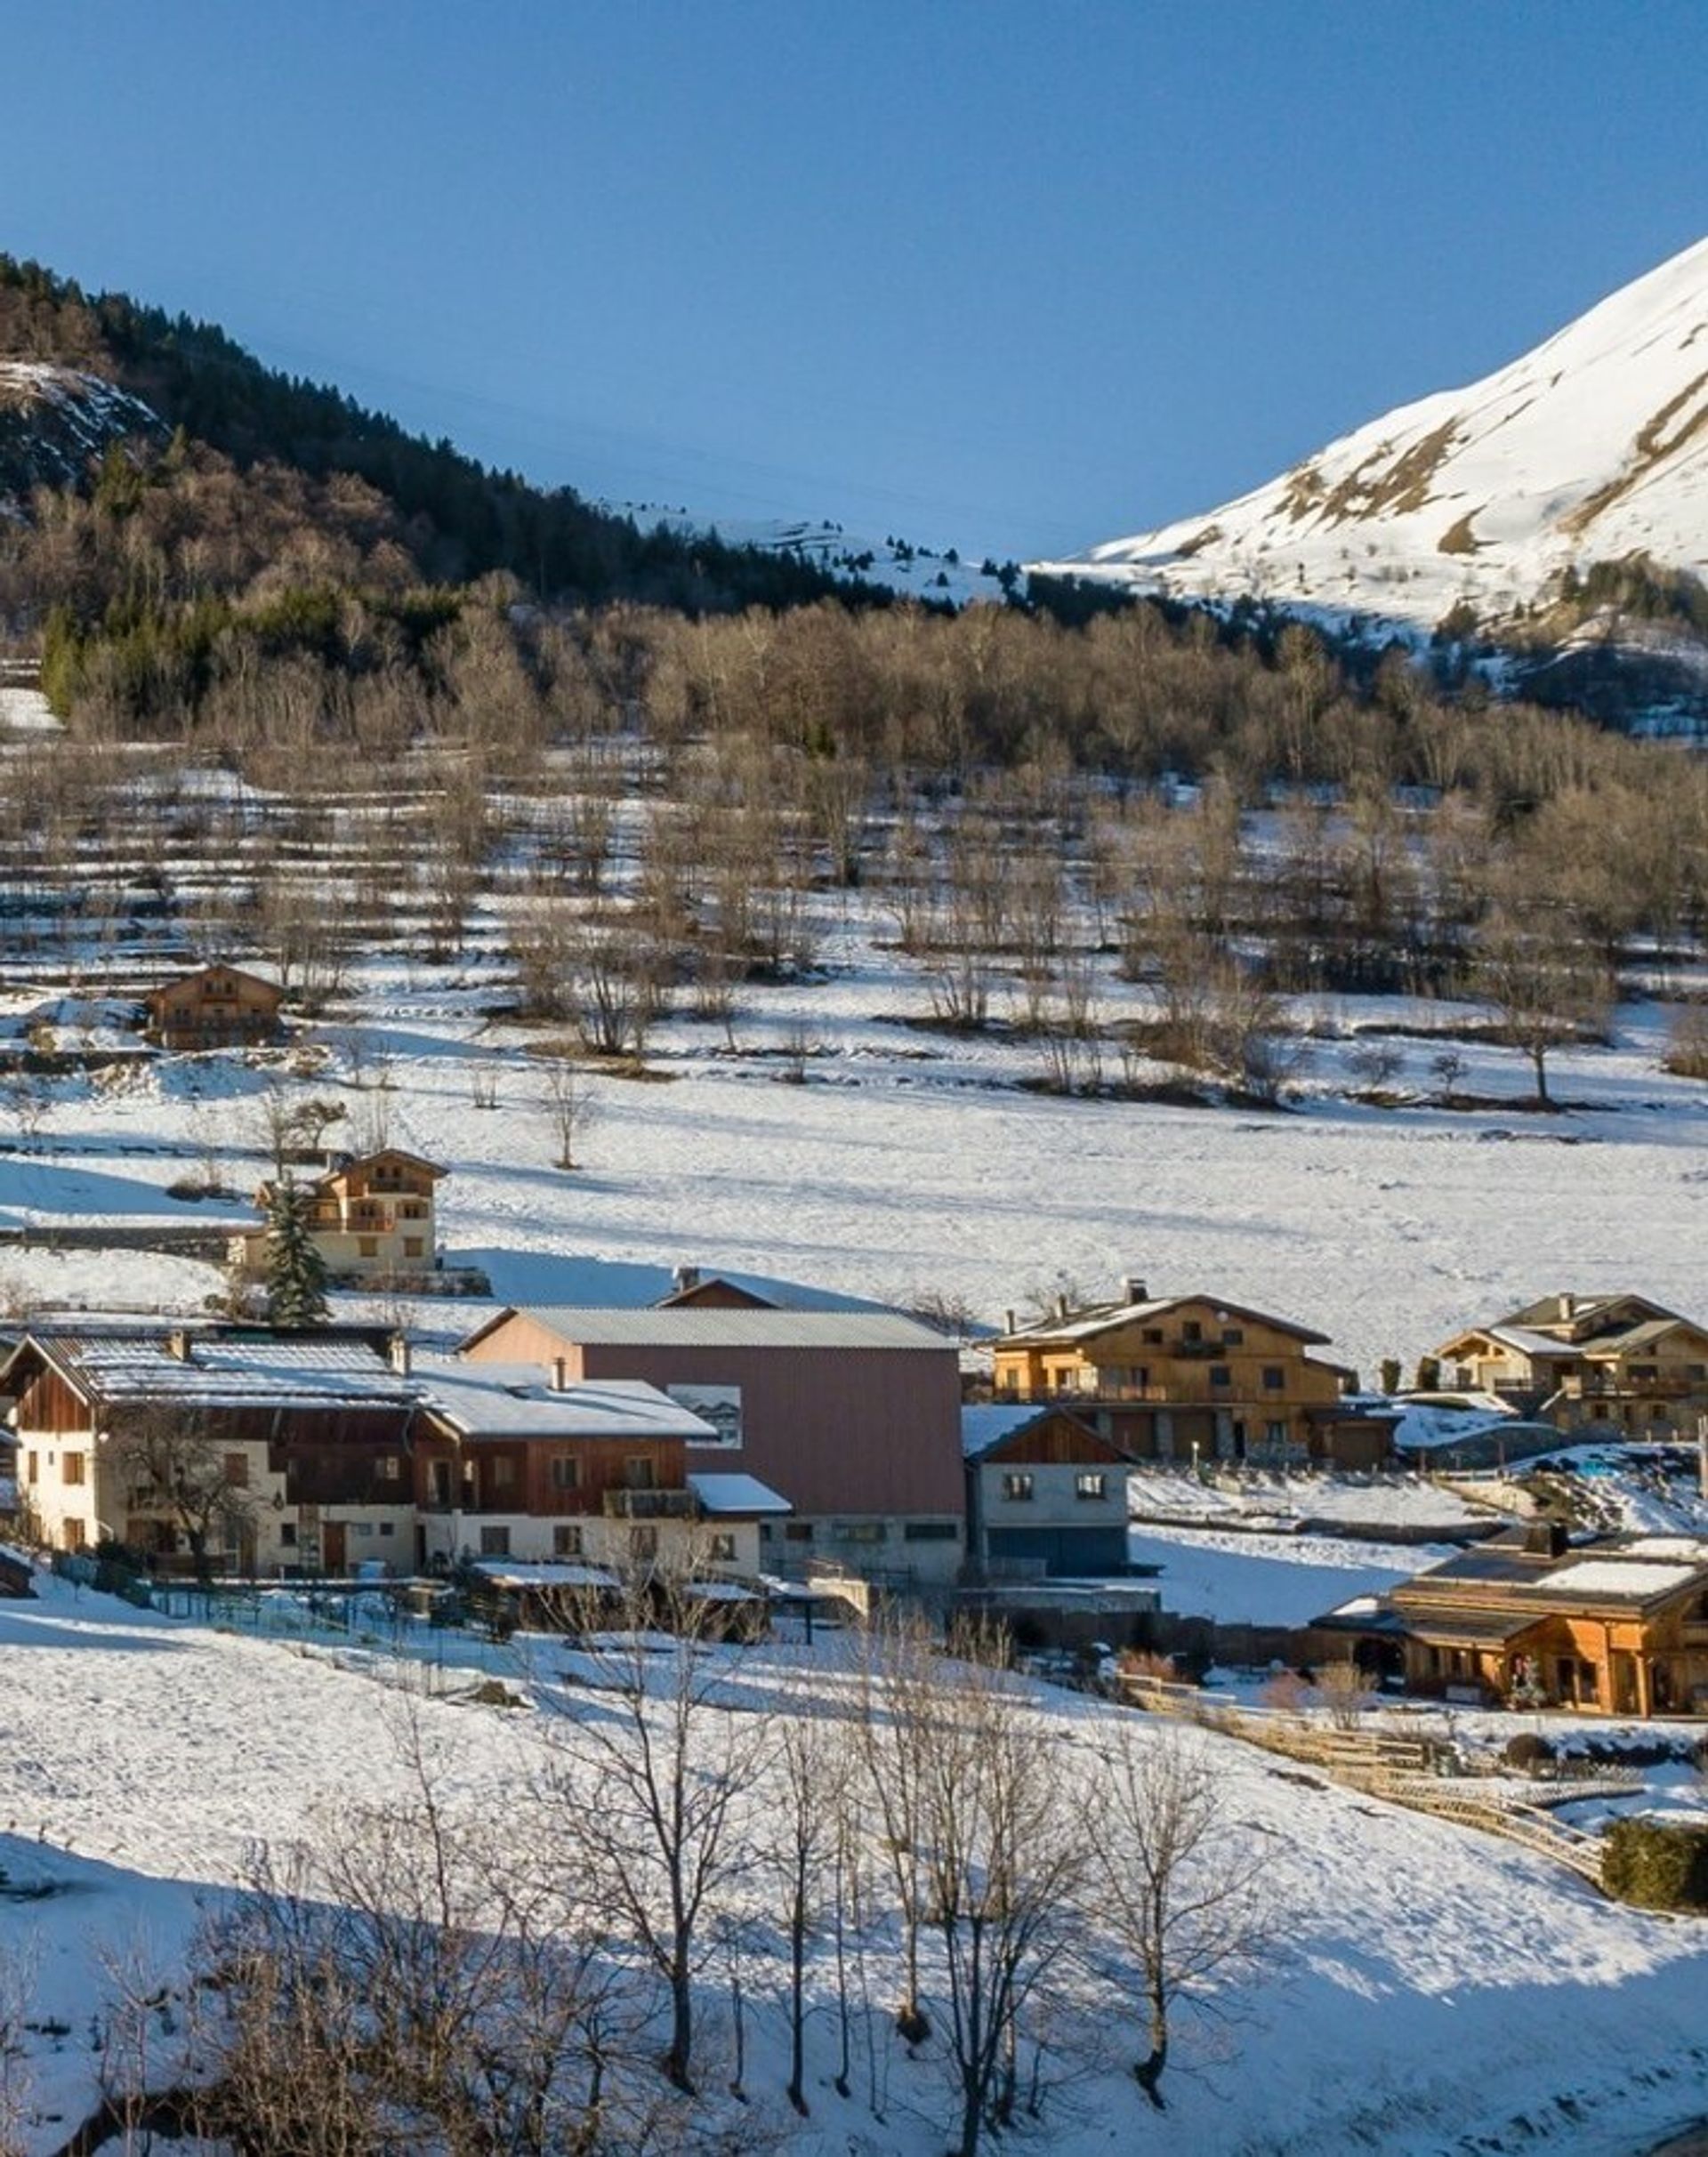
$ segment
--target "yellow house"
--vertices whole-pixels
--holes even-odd
[[[1456,1334],[1436,1351],[1444,1384],[1497,1392],[1516,1401],[1527,1411],[1570,1431],[1611,1430],[1628,1437],[1672,1438],[1695,1437],[1699,1415],[1708,1413],[1708,1330],[1637,1294],[1587,1296],[1563,1293],[1544,1299],[1494,1324]]]
[[[1091,1407],[1103,1433],[1138,1454],[1188,1459],[1301,1458],[1334,1450],[1331,1436],[1344,1421],[1338,1406],[1349,1372],[1306,1354],[1329,1337],[1289,1321],[1204,1294],[1149,1299],[1141,1282],[1128,1280],[1118,1301],[1070,1310],[1063,1301],[1047,1320],[1006,1332],[993,1344],[993,1389],[998,1401],[1055,1403],[1084,1414]],[[1378,1456],[1386,1451],[1386,1429],[1371,1429],[1366,1438]]]
[[[329,1278],[399,1279],[431,1273],[436,1266],[435,1187],[448,1172],[445,1168],[401,1149],[389,1148],[346,1163],[310,1184],[310,1230]],[[258,1277],[265,1274],[269,1230],[264,1226],[235,1238],[231,1247],[231,1263],[244,1273]],[[255,1203],[263,1213],[271,1203],[274,1185],[266,1181],[256,1190]]]

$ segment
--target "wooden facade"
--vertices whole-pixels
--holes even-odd
[[[1358,1421],[1340,1406],[1347,1373],[1306,1352],[1326,1344],[1326,1335],[1204,1295],[1163,1300],[1142,1299],[1078,1310],[1059,1308],[1053,1318],[1005,1334],[993,1344],[993,1388],[995,1400],[1067,1406],[1120,1448],[1139,1457],[1179,1460],[1337,1460],[1341,1432]],[[1366,1428],[1362,1445],[1381,1457],[1386,1437]]]
[[[329,1276],[334,1279],[402,1279],[432,1273],[437,1264],[435,1187],[449,1173],[444,1167],[400,1149],[390,1148],[345,1163],[310,1184],[310,1229]],[[244,1272],[257,1278],[265,1273],[269,1230],[263,1227],[233,1239],[231,1260]],[[271,1203],[273,1186],[264,1182],[254,1195],[257,1208],[264,1212]]]
[[[1637,1294],[1589,1296],[1565,1293],[1547,1298],[1489,1325],[1467,1329],[1443,1343],[1435,1353],[1446,1384],[1494,1392],[1561,1430],[1656,1441],[1693,1437],[1708,1407],[1708,1329]]]
[[[283,991],[277,983],[230,965],[211,963],[149,990],[145,999],[149,1036],[166,1050],[180,1050],[250,1045],[274,1040],[279,1034]]]
[[[1391,1590],[1365,1633],[1371,1659],[1397,1651],[1408,1689],[1430,1696],[1635,1717],[1708,1713],[1708,1545],[1678,1538],[1621,1539],[1567,1549],[1563,1534],[1541,1526],[1486,1543]]]

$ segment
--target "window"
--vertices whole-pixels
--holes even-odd
[[[1263,1366],[1261,1372],[1261,1384],[1264,1389],[1271,1391],[1281,1390],[1285,1388],[1285,1370],[1279,1366]]]
[[[956,1524],[950,1521],[910,1521],[904,1525],[904,1540],[909,1541],[956,1541],[959,1533]]]
[[[1182,1331],[1182,1340],[1189,1343],[1198,1343],[1202,1339],[1202,1326],[1200,1322],[1194,1320],[1183,1321]]]
[[[1630,1376],[1634,1384],[1656,1383],[1658,1378],[1658,1365],[1652,1364],[1632,1364],[1630,1367]]]
[[[1056,1369],[1051,1375],[1053,1388],[1059,1392],[1065,1392],[1070,1389],[1074,1383],[1074,1372],[1070,1368],[1064,1366]]]
[[[1003,1498],[1009,1501],[1030,1501],[1034,1494],[1034,1477],[1028,1472],[1007,1472],[1003,1475],[1001,1489]]]
[[[363,1258],[373,1258],[378,1256],[379,1240],[377,1236],[370,1235],[362,1235],[358,1237],[359,1255]]]
[[[624,1465],[624,1486],[630,1491],[649,1491],[656,1487],[655,1462],[649,1456],[635,1456],[625,1459]]]
[[[26,1482],[31,1485],[36,1484],[38,1480],[38,1456],[36,1451],[31,1450],[26,1454]]]
[[[396,1455],[383,1455],[376,1461],[376,1471],[380,1479],[385,1481],[397,1481],[400,1479],[402,1464],[400,1457]]]
[[[382,1538],[392,1537],[395,1533],[395,1524],[389,1521],[379,1523],[378,1533]]]
[[[297,1543],[297,1528],[295,1523],[286,1522],[281,1524],[279,1529],[279,1541],[282,1548],[294,1549]]]
[[[1156,1327],[1148,1327],[1141,1331],[1141,1340],[1148,1345],[1161,1345],[1165,1338],[1162,1328]]]
[[[479,1533],[480,1555],[503,1557],[510,1555],[510,1530],[506,1525],[482,1525]]]
[[[813,1524],[810,1522],[789,1521],[784,1525],[784,1535],[786,1540],[793,1541],[810,1541],[813,1539],[814,1530]]]
[[[418,1237],[404,1237],[403,1242],[403,1252],[406,1257],[419,1258],[423,1254],[423,1238]]]
[[[495,1489],[513,1487],[516,1478],[515,1474],[516,1463],[512,1456],[500,1454],[493,1456],[489,1462],[489,1479],[491,1486]]]
[[[657,1529],[651,1525],[632,1527],[629,1538],[629,1549],[632,1558],[640,1561],[648,1561],[656,1557],[658,1546]]]
[[[249,1457],[244,1453],[227,1453],[223,1458],[224,1481],[230,1487],[247,1487],[249,1484]]]
[[[1273,1446],[1285,1446],[1288,1437],[1288,1428],[1285,1420],[1270,1420],[1265,1425],[1267,1442]]]
[[[372,1539],[375,1533],[374,1524],[367,1522],[352,1523],[354,1535],[359,1539]]]
[[[560,1557],[580,1557],[583,1549],[582,1530],[578,1525],[560,1523],[555,1525],[553,1530],[553,1556]]]
[[[62,1532],[65,1549],[68,1551],[81,1550],[85,1546],[85,1530],[84,1521],[77,1518],[68,1518],[62,1525]]]
[[[1076,1476],[1076,1495],[1078,1500],[1102,1501],[1107,1495],[1107,1481],[1105,1474],[1100,1471],[1082,1471]]]
[[[713,1534],[710,1541],[710,1557],[712,1562],[734,1563],[737,1556],[736,1537],[732,1532],[717,1532]]]
[[[63,1455],[61,1468],[63,1484],[69,1485],[82,1485],[85,1480],[85,1464],[84,1453],[77,1452],[68,1452]]]
[[[569,1454],[558,1454],[552,1457],[550,1467],[552,1487],[558,1492],[572,1492],[579,1488],[579,1461],[576,1456]]]
[[[1229,1366],[1223,1364],[1214,1364],[1210,1368],[1209,1376],[1212,1388],[1227,1388],[1231,1385],[1232,1374]]]
[[[1231,1326],[1224,1326],[1221,1337],[1223,1348],[1232,1348],[1243,1345],[1244,1338],[1243,1328]]]
[[[882,1521],[837,1521],[833,1533],[838,1539],[849,1542],[868,1544],[888,1541],[888,1524]]]

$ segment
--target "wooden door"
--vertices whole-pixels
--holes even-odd
[[[323,1571],[330,1578],[342,1577],[346,1569],[346,1526],[342,1522],[326,1521],[322,1525]]]

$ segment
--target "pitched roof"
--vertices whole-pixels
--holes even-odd
[[[753,1476],[743,1473],[705,1473],[694,1470],[686,1477],[687,1485],[708,1516],[732,1517],[785,1515],[794,1510],[790,1501]]]
[[[673,1307],[633,1309],[551,1306],[506,1309],[460,1344],[466,1349],[511,1316],[522,1316],[573,1346],[658,1348],[788,1348],[931,1350],[951,1356],[958,1354],[955,1343],[916,1321],[886,1311],[802,1311],[785,1309]]]
[[[1034,1425],[1058,1419],[1069,1422],[1084,1442],[1086,1460],[1127,1461],[1132,1456],[1078,1416],[1065,1401],[1039,1404],[997,1403],[966,1405],[960,1412],[963,1455],[969,1461],[978,1461]]]
[[[1001,1337],[991,1345],[999,1348],[1013,1343],[1088,1339],[1132,1323],[1163,1316],[1188,1305],[1208,1305],[1219,1313],[1261,1324],[1288,1334],[1308,1345],[1325,1345],[1332,1337],[1283,1318],[1202,1292],[1149,1299],[1139,1303],[1115,1302],[1082,1308],[1061,1319],[1043,1320]]]
[[[369,1342],[347,1337],[189,1334],[185,1356],[173,1352],[173,1331],[43,1333],[28,1337],[18,1354],[32,1347],[86,1400],[134,1405],[166,1401],[200,1407],[397,1407],[409,1404],[415,1391]]]
[[[624,1380],[578,1380],[559,1388],[547,1367],[534,1364],[480,1363],[435,1356],[417,1357],[412,1372],[423,1405],[462,1437],[471,1438],[679,1438],[692,1444],[716,1444],[718,1433],[702,1419],[646,1381]]]

